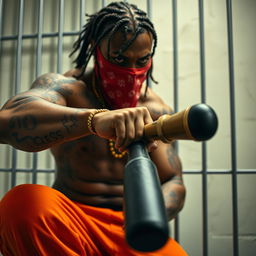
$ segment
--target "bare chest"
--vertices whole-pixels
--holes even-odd
[[[125,156],[121,159],[117,159],[112,156],[110,149],[108,140],[103,139],[93,135],[76,140],[66,143],[55,148],[52,151],[56,161],[56,165],[59,175],[64,175],[70,178],[75,179],[96,182],[113,182],[122,183],[124,167],[128,157]]]

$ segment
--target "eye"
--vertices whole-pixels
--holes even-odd
[[[138,65],[142,66],[146,66],[146,65],[148,62],[150,58],[150,56],[143,58],[139,60],[138,61]]]
[[[120,64],[124,64],[125,63],[125,59],[121,56],[119,55],[111,58],[115,63]]]

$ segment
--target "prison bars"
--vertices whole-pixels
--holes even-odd
[[[203,255],[209,256],[208,255],[208,190],[207,167],[207,148],[205,140],[201,145],[202,145],[202,215],[203,221],[202,219],[203,228],[202,233]],[[204,32],[204,4],[203,0],[199,0],[198,2],[199,12],[199,31],[200,53],[200,61],[201,95],[201,101],[202,103],[206,103],[206,90],[205,85],[206,87],[205,65],[205,46],[204,41],[205,43]]]
[[[2,29],[2,24],[3,10],[3,4],[2,0],[0,0],[0,55],[1,53],[1,47],[2,39],[1,41]]]
[[[202,170],[191,171],[189,170],[184,170],[184,174],[202,174],[203,228],[203,255],[208,256],[208,215],[207,174],[232,174],[232,199],[233,227],[233,256],[239,256],[238,225],[237,183],[237,174],[255,174],[256,170],[244,169],[237,170],[236,153],[236,131],[235,108],[234,62],[233,45],[232,4],[232,0],[226,0],[228,40],[229,71],[230,93],[231,138],[231,170],[207,170],[207,149],[205,141],[202,144]],[[64,10],[64,0],[59,0],[59,28],[57,33],[43,33],[43,12],[44,0],[39,0],[38,11],[38,33],[27,35],[23,34],[23,30],[24,0],[19,0],[19,6],[18,31],[17,35],[6,36],[2,37],[3,0],[0,0],[0,52],[2,40],[17,40],[15,83],[14,90],[17,94],[20,90],[21,67],[22,49],[22,40],[36,38],[37,40],[36,63],[36,76],[41,75],[42,39],[47,37],[58,37],[58,55],[57,68],[58,72],[62,71],[62,52],[63,37],[78,35],[80,31],[64,32],[63,26]],[[173,39],[173,59],[174,109],[176,113],[178,110],[178,104],[179,95],[178,88],[178,39],[177,30],[178,26],[177,21],[177,0],[172,0],[172,17]],[[201,101],[206,103],[205,90],[206,79],[205,74],[204,24],[204,4],[203,0],[198,0],[199,20],[200,54],[201,86]],[[12,151],[12,167],[7,169],[0,168],[0,172],[11,173],[11,186],[16,186],[16,176],[17,172],[32,173],[32,182],[37,183],[37,173],[54,173],[54,170],[43,170],[37,168],[37,153],[33,153],[33,162],[32,169],[21,169],[17,168],[17,152],[14,148]],[[80,0],[80,29],[82,28],[83,20],[84,0]],[[147,0],[147,12],[152,19],[152,0]],[[177,218],[175,222],[175,238],[179,241],[179,224]],[[102,0],[102,6],[106,6],[106,1]]]
[[[22,42],[23,26],[24,6],[24,1],[22,0],[20,0],[19,5],[19,9],[18,28],[17,44],[16,61],[16,71],[14,89],[14,93],[17,94],[20,90],[21,70],[21,66]],[[11,185],[12,187],[15,186],[16,182],[16,178],[17,160],[17,150],[13,148],[12,149],[12,168],[11,181]]]
[[[173,34],[172,32],[173,46],[173,82],[174,108],[174,112],[178,112],[178,94],[178,49],[177,30],[178,26],[177,21],[177,2],[176,0],[172,0],[172,28]],[[174,221],[174,232],[175,240],[179,242],[180,241],[179,228],[179,216],[177,215]],[[178,141],[176,142],[175,143],[175,149],[178,154],[179,151],[179,145]]]
[[[38,77],[41,73],[42,52],[42,42],[43,24],[43,0],[39,0],[38,9],[38,18],[37,23],[38,29],[37,40],[36,59],[36,77]],[[37,173],[38,159],[38,155],[37,153],[33,153],[32,172],[32,183],[35,184],[37,183]]]
[[[230,95],[230,113],[231,121],[230,125],[231,129],[231,157],[232,179],[232,201],[233,223],[233,252],[234,256],[239,256],[239,241],[238,234],[239,236],[238,225],[238,196],[237,189],[238,191],[237,182],[237,155],[236,144],[237,146],[236,137],[236,133],[235,98],[235,94],[234,71],[234,60],[233,37],[233,29],[232,6],[232,0],[226,0],[227,20],[228,43],[229,71]]]
[[[207,172],[207,151],[206,142],[202,142],[202,200],[203,208],[202,206],[203,212],[202,214],[203,218],[203,243],[202,241],[203,247],[203,255],[208,256],[208,202],[207,175],[210,172]],[[173,94],[174,92],[174,108],[175,112],[178,112],[178,100],[179,96],[178,89],[178,45],[177,38],[178,40],[177,31],[178,26],[177,21],[177,0],[172,0],[172,6],[173,14],[172,12],[173,36],[173,74],[174,82],[173,80],[174,89]],[[204,11],[203,0],[199,0],[198,4],[199,10],[199,30],[200,48],[200,52],[201,90],[201,102],[204,103],[206,102],[205,79],[205,58],[204,35]],[[175,239],[179,242],[179,221],[178,216],[175,220]],[[176,149],[178,153],[178,143],[176,143]]]

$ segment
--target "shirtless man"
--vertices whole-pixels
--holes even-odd
[[[133,5],[123,2],[111,4],[89,17],[88,21],[75,44],[73,53],[78,52],[75,69],[69,71],[62,75],[53,73],[42,75],[33,82],[31,89],[12,97],[2,108],[0,114],[0,141],[23,151],[36,152],[50,148],[56,162],[57,175],[52,188],[40,185],[30,184],[19,185],[9,191],[0,203],[0,250],[5,255],[181,255],[187,255],[179,245],[171,238],[163,248],[153,253],[138,253],[127,246],[124,237],[122,204],[123,206],[123,173],[127,158],[126,149],[131,142],[142,138],[144,125],[150,123],[161,115],[172,111],[143,81],[152,78],[152,61],[157,41],[157,37],[153,25],[142,10]],[[157,168],[161,182],[167,212],[169,220],[173,219],[183,207],[185,195],[185,189],[182,179],[181,163],[172,145],[149,140],[148,145],[150,156]],[[90,70],[87,66],[91,56],[94,56],[94,67]]]

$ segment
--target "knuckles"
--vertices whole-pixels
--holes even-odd
[[[102,113],[108,115],[109,118],[111,114],[111,123],[112,123],[111,127],[115,130],[119,145],[124,145],[129,144],[132,140],[136,140],[140,139],[143,135],[144,131],[144,126],[146,122],[148,122],[149,118],[151,117],[147,108],[145,107],[134,107],[136,108],[132,108],[120,109],[104,113]]]

